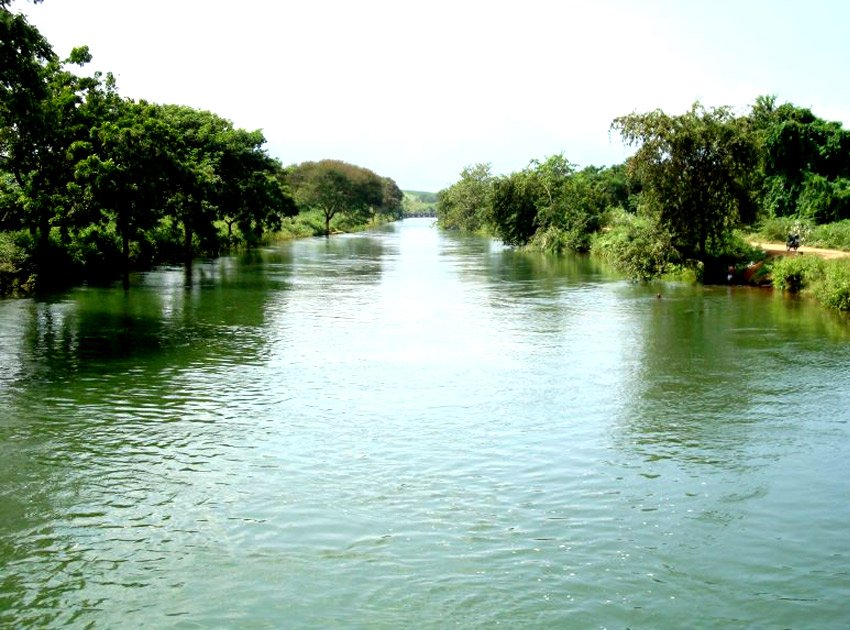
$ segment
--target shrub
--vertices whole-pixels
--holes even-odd
[[[322,235],[324,234],[324,219],[321,213],[313,210],[314,211],[304,211],[293,217],[283,218],[281,229],[279,236],[284,239],[291,238],[299,238]]]
[[[793,256],[779,256],[773,259],[771,266],[772,283],[775,288],[792,292],[798,292],[818,281],[824,274],[824,261],[818,257],[795,255]]]
[[[29,293],[34,287],[35,279],[32,273],[30,262],[29,247],[33,244],[27,242],[28,236],[27,232],[0,232],[0,296],[15,295],[22,293]]]
[[[106,277],[114,274],[116,269],[121,269],[121,244],[120,239],[113,226],[88,225],[73,236],[66,245],[69,262],[76,271],[85,270],[86,275],[93,277]]]
[[[755,236],[769,242],[785,242],[790,234],[797,234],[801,237],[801,241],[808,244],[813,228],[813,224],[809,221],[803,220],[793,217],[770,217],[763,219],[759,222]]]
[[[749,243],[747,238],[740,231],[734,231],[728,235],[726,239],[719,243],[714,243],[711,248],[709,253],[713,258],[725,261],[745,261],[750,262],[763,260],[766,255],[762,249],[754,246]]]
[[[633,279],[644,280],[670,273],[677,261],[676,252],[672,245],[671,235],[652,218],[621,212],[612,213],[612,223],[608,230],[595,234],[592,240],[591,252],[605,259],[621,272]]]
[[[560,254],[567,251],[586,252],[590,245],[590,235],[579,227],[569,230],[553,225],[536,231],[527,245],[530,250]]]
[[[840,221],[816,226],[813,228],[807,244],[820,247],[850,251],[850,220]]]
[[[824,261],[822,275],[812,283],[812,292],[818,301],[831,308],[843,311],[850,311],[850,261],[843,259]]]

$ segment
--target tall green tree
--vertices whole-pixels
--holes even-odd
[[[76,142],[87,137],[90,124],[89,112],[84,105],[89,93],[99,88],[100,76],[86,77],[66,69],[70,65],[83,65],[91,59],[87,47],[74,49],[67,60],[60,61],[40,33],[21,14],[14,14],[8,9],[9,2],[0,3],[0,168],[11,175],[18,190],[17,214],[21,225],[28,228],[36,238],[39,264],[43,271],[48,262],[47,258],[50,233],[53,227],[67,228],[68,184],[73,181],[73,161],[69,149]]]
[[[538,218],[541,200],[548,194],[534,170],[526,170],[506,176],[495,178],[492,184],[490,219],[496,236],[509,245],[525,245],[538,229]]]
[[[404,193],[399,187],[394,180],[388,177],[381,178],[382,186],[382,200],[379,212],[395,220],[404,219],[404,214],[403,202],[404,200]]]
[[[250,245],[256,243],[266,231],[280,230],[282,217],[297,215],[297,207],[285,184],[285,173],[279,161],[268,156],[262,147],[266,140],[260,131],[249,131],[236,129],[224,135],[219,170],[221,183],[218,195],[219,216],[227,226],[227,243],[234,243],[233,225],[237,226],[243,241]]]
[[[75,168],[76,181],[79,187],[78,206],[84,208],[82,224],[97,225],[104,229],[113,224],[121,240],[122,276],[124,287],[129,288],[130,252],[131,241],[137,240],[141,232],[152,229],[162,216],[164,208],[161,196],[167,185],[166,177],[170,170],[165,150],[170,137],[156,106],[122,99],[112,94],[108,110],[92,129],[88,143],[78,143],[76,151],[82,155]]]
[[[760,210],[766,217],[796,216],[822,223],[850,217],[844,200],[850,181],[850,133],[840,123],[826,121],[815,116],[809,109],[797,107],[789,103],[777,105],[775,96],[760,96],[755,101],[748,120],[758,147],[760,160],[759,168],[760,180],[754,187],[758,189]]]
[[[436,213],[439,225],[446,229],[458,229],[472,232],[485,229],[489,226],[491,218],[493,186],[494,180],[489,163],[480,163],[476,165],[463,168],[459,181],[438,192]]]
[[[173,261],[181,240],[183,255],[188,263],[197,249],[214,254],[222,240],[220,221],[225,223],[231,236],[236,225],[244,241],[256,242],[264,231],[279,229],[281,218],[296,212],[280,163],[265,154],[263,133],[233,128],[232,123],[212,113],[174,105],[157,105],[120,98],[112,75],[84,76],[70,65],[83,65],[92,59],[87,47],[76,48],[66,60],[58,60],[49,44],[24,16],[9,11],[10,0],[0,0],[0,229],[29,230],[31,239],[19,239],[34,256],[41,279],[58,270],[63,277],[67,263],[115,268],[118,258],[126,286],[131,265],[145,258],[161,260],[165,249]],[[381,182],[375,175],[370,182],[373,206],[382,209]],[[384,184],[389,200],[394,189]]]
[[[748,173],[756,164],[755,148],[751,137],[728,108],[705,108],[697,102],[688,112],[679,116],[670,116],[659,110],[642,114],[635,113],[615,119],[611,127],[619,131],[626,143],[637,147],[637,151],[627,162],[643,186],[643,195],[646,207],[657,213],[662,227],[669,230],[676,247],[684,256],[705,261],[711,245],[722,243],[739,221],[751,219],[753,207],[747,183]]]
[[[167,159],[164,164],[167,169],[167,186],[163,192],[166,202],[166,212],[182,227],[184,263],[190,265],[198,247],[211,253],[216,253],[218,233],[215,224],[218,213],[218,196],[222,183],[220,167],[227,136],[234,131],[231,122],[211,112],[178,105],[162,105],[159,110],[169,134],[169,140],[165,148]]]
[[[49,63],[56,60],[56,55],[48,42],[34,26],[29,23],[24,15],[13,12],[8,8],[12,0],[0,0],[0,134],[0,155],[7,160],[11,149],[9,145],[15,130],[37,114],[39,101],[47,96],[47,88],[44,75],[44,67]]]

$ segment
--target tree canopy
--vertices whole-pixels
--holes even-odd
[[[447,229],[456,229],[470,231],[475,231],[485,228],[489,225],[492,196],[493,177],[489,163],[481,163],[472,167],[468,167],[463,170],[459,181],[438,193],[436,213],[441,226]]]
[[[324,212],[326,233],[334,216],[342,213],[355,222],[365,222],[381,215],[390,219],[401,218],[403,194],[394,181],[361,167],[333,160],[302,164],[287,170],[266,152],[263,132],[241,129],[214,113],[183,106],[136,101],[120,96],[113,75],[85,75],[83,68],[92,58],[87,46],[74,49],[66,60],[59,59],[46,39],[21,15],[10,11],[10,0],[0,1],[0,250],[0,294],[7,292],[13,283],[47,282],[53,277],[79,273],[108,276],[120,268],[126,287],[130,268],[177,260],[189,262],[199,253],[215,255],[225,247],[237,244],[253,245],[282,227],[284,218],[296,215],[301,208],[317,208]],[[6,267],[14,267],[15,280],[7,280]],[[298,205],[291,191],[298,192]]]
[[[735,225],[754,216],[754,207],[747,184],[750,171],[756,165],[756,151],[751,139],[729,108],[706,108],[697,103],[685,114],[673,117],[658,110],[643,114],[633,114],[615,119],[612,126],[620,132],[625,142],[638,147],[627,163],[642,186],[646,211],[657,213],[660,221],[672,234],[674,244],[684,256],[705,260],[710,245],[722,243]]]
[[[304,208],[320,210],[324,219],[325,234],[329,235],[331,231],[331,221],[338,215],[363,218],[378,214],[385,214],[396,218],[400,216],[403,194],[393,180],[379,176],[369,169],[337,160],[306,161],[291,168],[287,177],[298,205]]]

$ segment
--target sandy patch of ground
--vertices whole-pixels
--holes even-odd
[[[818,256],[825,259],[844,258],[850,257],[850,252],[838,250],[818,248],[805,246],[800,246],[796,253],[801,254],[809,254]],[[794,255],[794,252],[787,252],[785,243],[757,242],[752,242],[751,245],[760,248],[772,256],[777,255]]]

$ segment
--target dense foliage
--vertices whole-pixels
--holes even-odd
[[[757,99],[747,122],[760,151],[760,186],[758,190],[762,212],[765,217],[796,217],[822,223],[850,218],[850,134],[840,123],[826,121],[816,117],[810,110],[787,104],[777,106],[775,97],[762,96]]]
[[[439,225],[444,228],[474,232],[487,228],[490,222],[490,214],[493,178],[489,164],[482,163],[463,169],[459,181],[438,193],[436,211]]]
[[[214,113],[183,106],[155,104],[121,97],[111,74],[86,76],[81,69],[92,59],[87,47],[76,48],[65,61],[58,59],[49,43],[23,15],[11,12],[9,0],[0,0],[0,261],[0,294],[29,290],[38,285],[97,276],[112,277],[119,269],[127,287],[130,269],[168,261],[190,261],[199,254],[214,255],[233,245],[254,245],[284,228],[288,217],[320,209],[325,215],[324,228],[309,229],[308,233],[329,232],[331,219],[339,213],[354,222],[371,220],[376,213],[399,219],[403,194],[394,182],[360,167],[332,161],[304,164],[287,169],[265,152],[263,132],[240,129]]]
[[[438,194],[437,215],[439,224],[444,228],[486,231],[502,239],[505,243],[552,251],[586,251],[590,244],[590,235],[601,227],[605,211],[609,208],[627,205],[633,184],[627,181],[622,167],[603,168],[589,167],[580,171],[561,154],[539,161],[533,160],[525,170],[496,178],[491,175],[489,165],[482,164],[463,170],[460,181]]]
[[[402,218],[402,204],[403,194],[393,180],[380,177],[368,169],[337,160],[324,160],[316,162],[305,162],[292,168],[287,177],[299,205],[320,211],[324,219],[324,231],[326,235],[331,233],[331,221],[340,214],[363,221],[374,219],[376,215],[383,215],[395,219]]]
[[[665,229],[656,216],[640,215],[619,210],[611,213],[607,231],[594,234],[593,251],[605,259],[626,276],[641,280],[646,280],[673,272],[680,261],[672,242],[672,235]]]
[[[789,104],[777,105],[774,97],[758,97],[747,115],[737,117],[729,107],[707,108],[697,103],[682,115],[669,115],[659,110],[618,117],[611,125],[636,152],[623,164],[605,168],[578,168],[559,155],[532,161],[525,170],[495,177],[487,164],[465,169],[459,181],[438,194],[438,223],[445,228],[485,231],[512,245],[558,252],[591,250],[631,278],[646,279],[671,273],[726,282],[728,266],[738,266],[757,259],[759,254],[739,235],[740,227],[771,240],[785,241],[789,234],[798,234],[809,244],[850,249],[850,136],[839,123],[820,120],[809,111]],[[827,267],[831,284],[818,279],[812,292],[837,308],[845,308],[841,288],[848,273]]]
[[[659,111],[616,118],[613,124],[628,144],[637,146],[637,151],[628,162],[633,175],[643,184],[642,204],[646,212],[656,216],[659,223],[671,233],[673,246],[683,257],[705,262],[711,248],[716,251],[725,241],[733,227],[754,217],[754,207],[747,184],[749,175],[756,162],[755,148],[749,134],[745,133],[727,108],[707,109],[697,104],[681,116],[671,116]]]
[[[402,208],[404,217],[436,217],[436,211],[438,198],[437,193],[420,191],[409,191],[407,190],[403,192]]]

